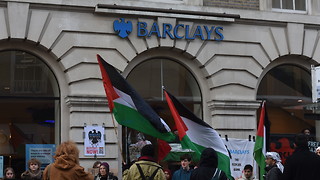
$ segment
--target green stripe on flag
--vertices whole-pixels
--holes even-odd
[[[158,130],[154,128],[150,122],[136,110],[122,104],[121,104],[114,102],[114,106],[113,113],[118,123],[122,125],[139,131],[146,134],[169,142],[175,140],[175,136],[172,132],[164,133],[159,132]]]
[[[259,166],[260,168],[260,178],[262,178],[265,173],[265,166],[266,168],[265,159],[265,155],[263,153],[264,138],[260,136],[256,136],[256,140],[254,148],[254,158]]]
[[[192,142],[188,136],[186,136],[188,135],[184,136],[181,142],[181,144],[183,149],[193,149],[191,150],[195,151],[196,157],[193,157],[194,162],[195,161],[199,161],[201,156],[201,153],[205,148],[207,148]],[[230,158],[224,154],[220,152],[216,151],[217,152],[218,160],[218,168],[224,172],[226,172],[225,173],[229,179],[235,179],[231,176],[230,163]]]

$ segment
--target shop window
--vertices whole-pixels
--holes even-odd
[[[39,58],[26,52],[13,50],[11,51],[4,51],[0,52],[0,112],[1,116],[0,127],[0,154],[4,159],[4,168],[10,166],[14,168],[17,178],[25,170],[26,148],[26,144],[55,144],[57,125],[59,110],[58,106],[59,102],[59,94],[58,85],[54,75],[47,65]]]
[[[307,8],[307,0],[272,0],[272,6],[273,10],[278,11],[276,10],[285,11],[291,12],[289,11],[302,12],[306,12]]]
[[[200,88],[195,78],[188,69],[176,61],[168,59],[151,59],[138,65],[131,71],[127,77],[127,80],[133,87],[159,115],[169,126],[174,132],[175,128],[174,121],[172,117],[163,93],[162,88],[163,86],[195,114],[202,119],[202,101]],[[137,132],[123,126],[123,139],[124,145],[123,149],[127,149],[126,160],[131,162],[135,156],[129,153],[129,147],[141,140],[146,139],[150,141],[154,144],[156,144],[156,140],[145,135],[142,135]],[[168,167],[168,164],[164,165]]]
[[[286,64],[272,68],[263,78],[258,88],[257,99],[260,100],[266,100],[266,110],[268,118],[270,122],[270,147],[269,151],[278,151],[283,161],[294,151],[293,141],[293,137],[297,134],[302,132],[302,130],[307,128],[311,130],[311,135],[310,140],[313,140],[316,132],[315,121],[311,116],[312,112],[308,106],[312,104],[311,77],[310,72],[302,67],[294,65]],[[259,112],[258,114],[258,120],[259,118]]]

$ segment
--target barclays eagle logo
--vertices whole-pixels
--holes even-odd
[[[118,33],[119,36],[123,38],[127,37],[132,31],[132,22],[130,21],[125,22],[125,19],[124,18],[120,18],[121,21],[119,23],[119,20],[115,20],[113,23],[113,27],[115,32]]]

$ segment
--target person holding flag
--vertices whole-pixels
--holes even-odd
[[[178,132],[179,138],[183,149],[192,149],[195,153],[196,156],[192,158],[196,161],[199,160],[203,150],[207,148],[211,148],[214,149],[217,155],[217,161],[218,159],[217,167],[226,173],[227,177],[230,179],[234,179],[231,174],[230,167],[230,160],[228,151],[221,138],[217,132],[209,125],[207,123],[200,119],[177,100],[174,96],[170,94],[164,89],[165,96],[172,115],[174,119]]]

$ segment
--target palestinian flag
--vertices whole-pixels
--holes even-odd
[[[265,156],[266,152],[268,149],[266,145],[268,144],[269,130],[269,124],[268,117],[266,112],[265,101],[263,101],[260,114],[260,118],[257,132],[256,139],[254,147],[254,158],[260,168],[260,179],[263,179],[263,175],[265,174],[265,169],[266,165],[265,160]]]
[[[97,60],[98,60],[102,76],[103,83],[105,90],[110,110],[113,114],[118,123],[122,125],[136,130],[151,136],[167,141],[172,141],[175,139],[175,135],[171,132],[168,126],[154,111],[138,94],[126,81],[119,73],[115,68],[106,62],[97,54]]]
[[[234,179],[231,175],[230,166],[230,160],[228,151],[218,133],[209,125],[195,115],[190,111],[173,96],[164,90],[167,102],[170,109],[176,125],[178,132],[180,141],[181,141],[182,148],[187,149],[191,149],[195,151],[196,157],[193,159],[197,162],[200,158],[201,154],[204,149],[210,147],[216,150],[218,157],[218,168],[225,172],[229,179]]]

